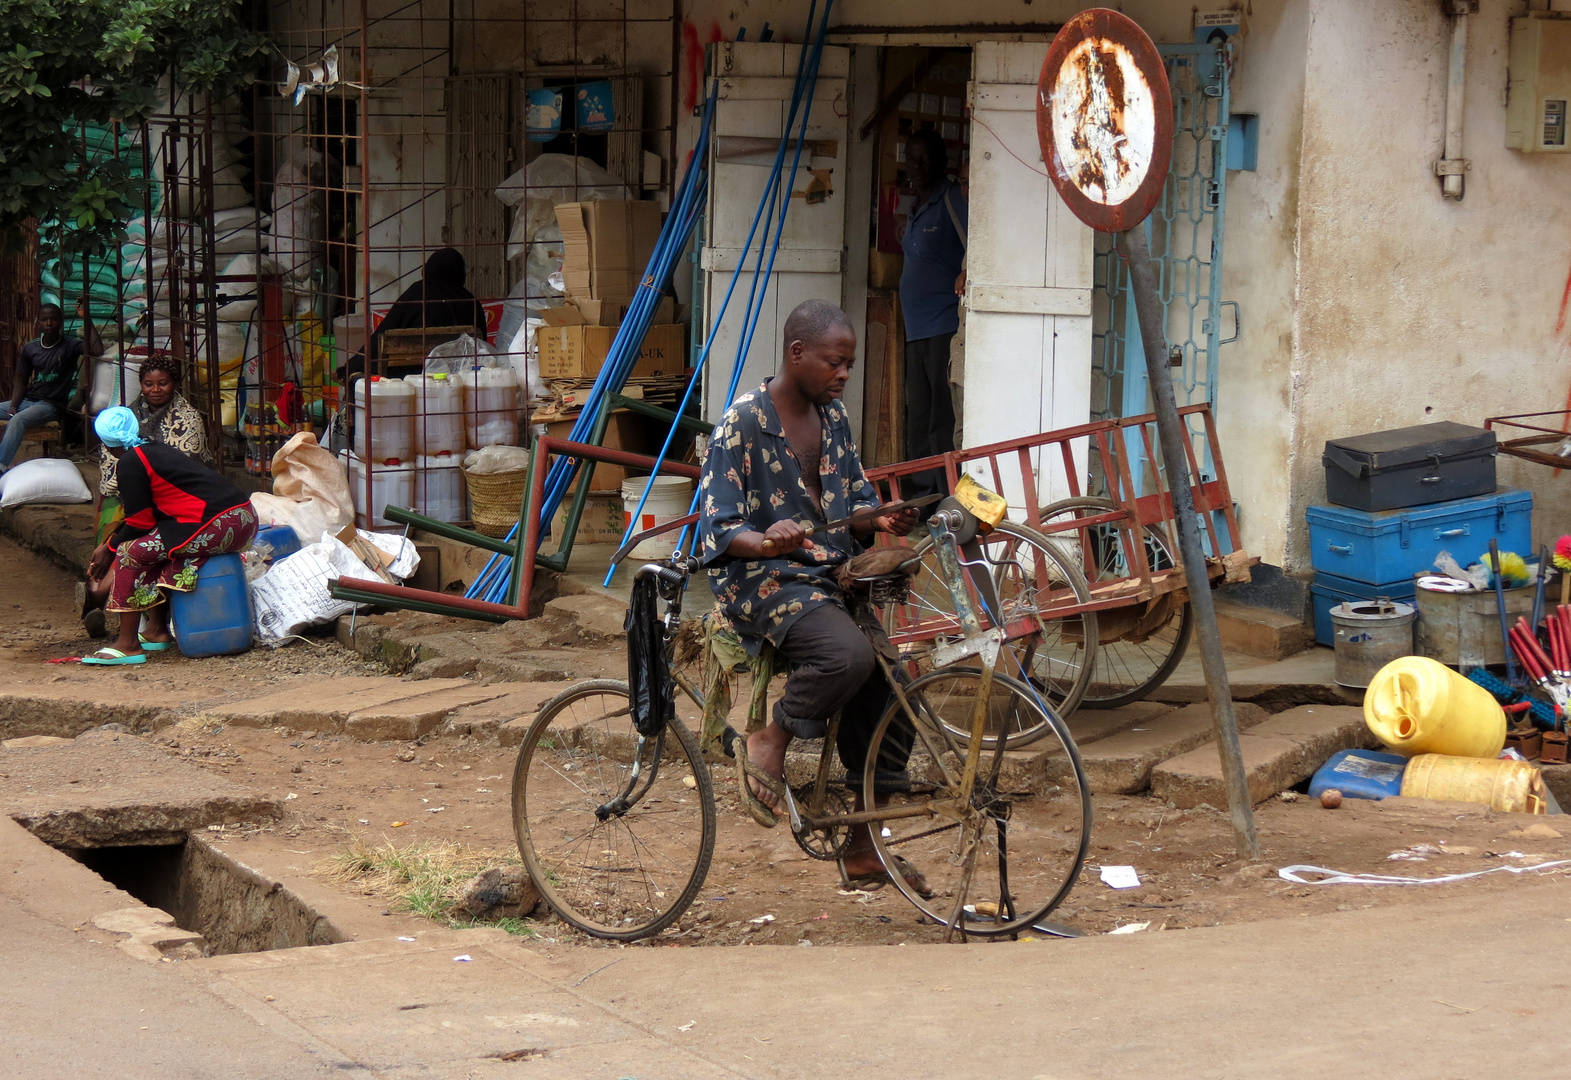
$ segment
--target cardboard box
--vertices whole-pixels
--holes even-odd
[[[605,448],[623,450],[635,453],[649,453],[644,437],[644,426],[639,416],[627,410],[616,410],[610,414],[605,433],[600,445]],[[627,478],[628,470],[624,466],[602,462],[596,464],[590,486],[591,492],[620,492],[621,482]],[[553,438],[569,439],[576,420],[564,420],[547,424],[547,435]],[[620,542],[620,532],[615,541]]]
[[[623,501],[619,491],[615,493],[592,493],[586,501],[575,538],[575,544],[620,544],[625,530],[625,514]],[[554,541],[559,548],[570,500],[565,499],[552,521],[551,534]]]
[[[617,327],[625,317],[630,304],[598,300],[570,299],[560,306],[540,309],[540,317],[547,326],[560,326],[581,325]],[[652,323],[656,325],[676,323],[676,303],[669,297],[663,297],[657,307]]]
[[[546,378],[593,378],[600,372],[617,332],[615,327],[579,325],[538,327],[536,331],[536,342],[541,377]],[[683,324],[652,325],[643,341],[639,357],[633,365],[632,374],[638,376],[681,374],[685,369],[687,330]]]
[[[660,212],[657,203],[639,200],[604,200],[592,202],[560,204],[555,211],[563,237],[564,253],[563,273],[567,294],[578,299],[630,302],[651,256],[660,231]]]

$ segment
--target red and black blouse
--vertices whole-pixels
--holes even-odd
[[[109,541],[111,549],[156,529],[167,551],[174,552],[212,519],[230,509],[248,503],[248,497],[222,475],[171,446],[149,443],[124,451],[117,464],[119,495],[127,518]]]

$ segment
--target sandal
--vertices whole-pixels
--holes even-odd
[[[749,777],[755,779],[783,801],[786,797],[784,783],[779,779],[771,776],[750,761],[745,738],[737,739],[734,747],[739,791],[743,805],[755,822],[766,828],[775,828],[781,818],[754,794],[748,782]]]
[[[152,641],[139,633],[139,642],[142,648],[146,652],[155,652],[169,650],[172,646],[174,641]]]
[[[97,651],[91,656],[83,657],[81,662],[88,665],[113,666],[141,664],[146,663],[148,657],[143,653],[136,653],[128,654],[115,648],[106,647]]]
[[[843,857],[836,861],[840,872],[842,889],[849,891],[857,890],[867,892],[873,892],[893,882],[888,872],[882,869],[869,873],[852,876],[847,873]],[[936,895],[930,887],[924,874],[903,856],[895,855],[894,859],[897,869],[907,885],[924,900],[932,899]]]

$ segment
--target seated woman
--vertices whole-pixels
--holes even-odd
[[[453,247],[437,249],[426,259],[421,280],[412,284],[401,293],[372,334],[371,353],[379,356],[382,335],[392,330],[455,326],[473,326],[478,336],[484,337],[487,325],[485,309],[466,286],[467,266],[462,254]],[[365,353],[357,353],[348,360],[343,380],[365,372]]]
[[[434,251],[425,262],[422,277],[402,292],[372,334],[368,349],[354,354],[336,374],[344,389],[344,406],[339,412],[330,441],[335,452],[353,444],[353,407],[357,388],[353,379],[366,373],[366,355],[380,356],[382,336],[388,331],[456,326],[474,327],[476,336],[485,339],[487,320],[484,308],[466,286],[467,266],[463,255],[454,248],[446,247]]]
[[[144,360],[138,371],[139,394],[128,406],[137,417],[141,437],[148,442],[170,446],[210,466],[215,463],[208,451],[204,418],[182,395],[180,362],[162,350],[156,350]],[[102,498],[99,540],[111,533],[121,518],[115,462],[107,447],[100,446],[100,490]]]
[[[136,414],[126,407],[115,407],[98,414],[94,431],[115,460],[118,488],[127,518],[114,534],[96,548],[87,567],[90,580],[108,578],[108,611],[122,613],[116,644],[83,659],[84,665],[144,664],[147,652],[167,649],[171,642],[165,591],[194,591],[200,566],[211,556],[244,551],[255,537],[258,519],[245,494],[214,470],[172,447],[144,440]]]

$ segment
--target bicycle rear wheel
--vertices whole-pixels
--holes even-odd
[[[1081,702],[1082,708],[1111,709],[1144,699],[1168,679],[1187,651],[1192,631],[1192,607],[1169,594],[1135,608],[1102,611],[1099,626],[1103,639],[1098,645],[1088,684]],[[1053,543],[1063,546],[1071,560],[1086,568],[1084,573],[1091,583],[1133,576],[1116,524],[1107,523],[1049,535]],[[1106,514],[1119,508],[1109,499],[1082,497],[1055,502],[1040,511],[1044,525]],[[1161,530],[1142,525],[1141,532],[1147,561],[1152,571],[1170,569],[1178,565],[1173,545]],[[1106,636],[1119,633],[1122,626],[1128,631],[1109,641]]]
[[[1097,617],[1093,612],[1054,617],[1053,608],[1089,603],[1092,597],[1081,570],[1051,539],[1032,529],[1007,520],[979,540],[986,566],[963,566],[968,579],[986,573],[1000,601],[1005,624],[1031,617],[1040,627],[1039,633],[1012,641],[999,662],[999,671],[1024,679],[1041,690],[1059,716],[1069,716],[1079,704],[1091,679],[1096,650]],[[879,613],[886,631],[913,675],[931,670],[933,648],[962,635],[959,620],[930,535],[914,547],[921,560],[905,604],[883,606]],[[1019,750],[1047,732],[1045,725],[1008,731],[1009,743]],[[984,627],[993,624],[978,602]],[[969,735],[969,726],[953,733],[962,740]],[[992,746],[998,732],[990,728],[988,745]],[[977,587],[968,581],[975,602]],[[1033,718],[1024,712],[1015,719]]]
[[[914,779],[931,781],[938,788],[933,794],[889,794],[883,810],[895,814],[928,806],[930,813],[872,822],[872,840],[895,886],[928,917],[942,924],[950,919],[963,884],[966,892],[959,925],[968,935],[1001,936],[1028,930],[1062,902],[1079,876],[1088,847],[1091,822],[1090,796],[1077,747],[1064,724],[1032,687],[1000,674],[994,676],[989,707],[996,713],[1032,714],[1008,719],[1008,724],[1043,730],[1028,770],[1004,759],[1009,743],[983,749],[970,801],[958,802],[967,744],[949,733],[957,728],[969,731],[981,682],[979,671],[946,667],[920,678],[905,691],[919,722],[914,732],[900,703],[893,703],[874,732],[863,778],[864,805],[874,805],[874,771],[899,770],[902,747],[915,742],[908,769]],[[897,870],[896,856],[903,857],[925,874],[934,897],[924,898]],[[964,880],[968,852],[973,863],[969,883]]]
[[[679,918],[703,884],[712,856],[717,821],[710,775],[690,731],[674,718],[657,738],[642,739],[632,724],[627,683],[615,680],[593,680],[573,686],[546,704],[524,737],[515,768],[512,795],[514,827],[520,852],[533,882],[555,912],[567,922],[592,936],[626,942],[652,936]]]

